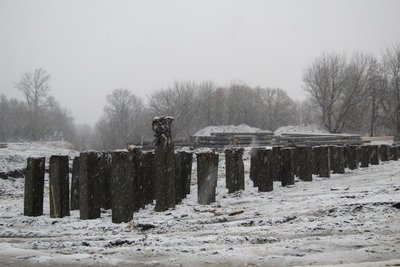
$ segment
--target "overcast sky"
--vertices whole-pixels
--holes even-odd
[[[212,80],[222,86],[233,80],[242,80],[253,86],[284,88],[294,99],[305,99],[305,94],[302,90],[302,71],[307,65],[324,51],[350,52],[359,51],[380,56],[386,47],[400,41],[400,0],[352,1],[348,0],[282,1],[183,0],[145,1],[66,1],[36,1],[0,0],[0,94],[22,99],[21,93],[14,88],[14,83],[20,79],[23,73],[42,67],[51,75],[51,94],[65,107],[71,110],[76,122],[94,124],[101,114],[105,103],[105,96],[117,88],[127,88],[145,100],[153,91],[167,86],[175,80]]]

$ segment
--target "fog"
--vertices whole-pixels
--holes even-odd
[[[24,73],[39,68],[45,69],[51,76],[51,94],[65,107],[72,111],[75,122],[93,124],[100,118],[105,102],[105,97],[117,88],[125,88],[144,99],[156,90],[165,88],[176,80],[213,81],[223,86],[233,80],[245,81],[251,86],[271,87],[285,89],[293,99],[304,99],[307,95],[302,89],[302,74],[305,67],[324,51],[352,52],[359,51],[380,56],[388,46],[400,40],[400,30],[399,1],[182,1],[10,1],[0,0],[0,94],[21,99],[23,95],[14,86]]]

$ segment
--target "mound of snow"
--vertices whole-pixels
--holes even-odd
[[[319,126],[314,124],[309,124],[311,125],[298,125],[294,126],[290,125],[281,127],[277,129],[274,133],[276,134],[274,135],[291,134],[329,134],[329,132],[325,129]]]
[[[193,136],[211,136],[212,133],[264,133],[272,133],[270,132],[272,131],[259,129],[260,128],[251,127],[245,124],[241,124],[237,126],[233,125],[229,125],[211,126],[204,128],[196,132]]]
[[[79,152],[72,150],[72,145],[67,142],[60,142],[38,142],[16,143],[8,143],[8,148],[0,148],[0,172],[8,173],[8,172],[16,170],[21,170],[26,168],[26,162],[28,157],[46,157],[46,162],[48,162],[50,156],[55,155],[67,155],[71,158],[75,157]]]

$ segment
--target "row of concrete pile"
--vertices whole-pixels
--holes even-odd
[[[111,209],[113,222],[118,223],[131,221],[134,213],[155,201],[155,211],[165,211],[180,203],[190,192],[193,153],[182,151],[166,150],[159,156],[153,152],[142,152],[138,147],[128,151],[106,152],[84,152],[73,159],[71,190],[69,183],[69,156],[51,156],[49,166],[49,189],[50,217],[59,218],[70,215],[70,210],[80,210],[80,219],[94,219],[100,217],[101,209]],[[360,167],[367,167],[371,164],[379,164],[379,161],[398,160],[399,147],[383,145],[351,146],[311,146],[260,148],[251,148],[250,179],[260,192],[273,191],[273,181],[280,181],[282,186],[294,185],[295,176],[304,181],[312,181],[312,174],[330,178],[330,173],[344,173],[346,167],[352,170]],[[45,158],[28,158],[25,182],[24,207],[24,216],[39,216],[43,214]],[[198,203],[207,205],[215,201],[218,172],[219,154],[212,150],[197,154],[197,189]],[[226,187],[230,193],[245,189],[243,154],[243,148],[230,148],[225,150]]]

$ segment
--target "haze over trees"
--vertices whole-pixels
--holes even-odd
[[[59,103],[49,94],[50,88],[50,76],[44,69],[37,69],[30,73],[28,72],[23,75],[20,81],[15,84],[16,88],[21,91],[26,101],[21,101],[14,99],[8,99],[5,95],[1,95],[0,106],[0,141],[7,141],[30,140],[34,141],[45,140],[73,140],[74,132],[74,126],[73,119],[69,111],[61,107]]]
[[[145,101],[127,89],[121,88],[113,90],[105,99],[106,103],[102,114],[94,127],[87,125],[75,125],[69,111],[61,106],[50,94],[50,75],[41,68],[24,74],[14,86],[24,95],[24,101],[9,99],[4,95],[0,96],[0,142],[27,140],[64,140],[72,142],[80,150],[125,148],[128,143],[139,143],[144,140],[152,140],[151,121],[154,116],[167,115],[175,117],[172,130],[175,139],[186,139],[200,129],[212,125],[248,124],[250,126],[273,131],[282,126],[293,124],[318,124],[324,126],[332,133],[340,133],[344,132],[374,135],[386,134],[399,136],[400,131],[400,43],[386,49],[382,57],[360,53],[347,54],[331,52],[322,54],[305,67],[303,77],[303,88],[309,95],[304,101],[294,101],[283,89],[275,88],[252,87],[242,81],[233,81],[223,87],[211,81],[176,81],[171,85],[153,92]]]

